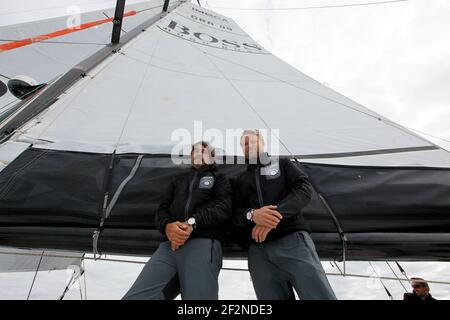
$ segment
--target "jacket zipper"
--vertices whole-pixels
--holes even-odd
[[[265,206],[264,205],[263,198],[261,190],[260,178],[259,173],[259,169],[258,167],[255,171],[256,185],[258,197],[259,202],[261,207]]]
[[[189,188],[188,199],[186,203],[185,210],[185,221],[189,218],[188,216],[189,206],[191,202],[192,198],[192,194],[194,183],[196,179],[197,175],[197,172],[194,172],[194,176],[191,181]]]
[[[213,255],[214,243],[214,239],[210,239],[212,240],[211,245],[211,263],[213,263]]]

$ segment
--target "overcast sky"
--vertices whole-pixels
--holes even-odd
[[[216,11],[233,18],[258,42],[270,51],[301,71],[371,109],[407,127],[419,130],[450,140],[450,38],[448,34],[450,27],[450,0],[411,0],[406,2],[373,6],[287,11],[246,11],[217,9]],[[116,299],[121,297],[132,283],[141,269],[140,265],[99,262],[87,262],[87,277],[88,299]],[[36,1],[17,0],[0,2],[0,24],[10,24],[66,14],[68,5],[81,4],[82,10],[93,10],[102,8],[116,1],[73,0],[46,0]],[[313,6],[367,2],[372,2],[368,0],[306,0],[302,1],[270,0],[202,0],[202,4],[207,7],[223,6],[256,8]],[[378,281],[361,279],[329,277],[333,287],[340,299],[387,299],[384,289],[377,287]],[[248,273],[223,271],[221,275],[221,298],[254,298]],[[68,273],[64,271],[50,273],[43,272],[38,276],[32,299],[56,299],[62,291]],[[0,298],[22,299],[26,297],[33,274],[0,274]],[[404,263],[406,271],[412,276],[422,276],[432,280],[450,281],[450,263]],[[366,261],[348,264],[349,271],[371,275],[372,271]],[[450,299],[450,286],[434,285],[431,292],[440,299]],[[396,298],[400,299],[404,291],[398,282],[385,282]],[[392,275],[385,263],[377,263],[379,273],[388,276]],[[450,150],[450,143],[426,137],[435,142]],[[79,293],[72,289],[67,298],[79,298]],[[323,263],[327,271],[336,272],[328,263]],[[241,267],[246,263],[226,262]]]

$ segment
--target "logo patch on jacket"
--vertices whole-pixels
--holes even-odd
[[[261,168],[261,175],[267,176],[266,177],[266,179],[269,180],[278,178],[280,175],[280,171],[279,164],[277,163]]]
[[[214,183],[214,177],[212,176],[206,176],[201,178],[199,184],[199,188],[204,189],[211,189],[213,187]]]

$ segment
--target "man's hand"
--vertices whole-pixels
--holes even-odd
[[[193,232],[193,226],[187,223],[189,222],[186,221],[182,223],[184,230],[188,232],[190,236],[190,234]]]
[[[255,241],[260,243],[264,242],[268,234],[272,229],[270,228],[265,227],[257,225],[253,227],[252,232],[252,237]]]
[[[267,206],[265,206],[258,209],[254,210],[252,219],[255,223],[257,225],[268,228],[272,229],[276,228],[281,219],[283,218],[281,214],[277,211],[276,210],[277,206],[271,205]]]
[[[190,235],[190,231],[188,229],[189,226],[186,226],[186,224],[178,221],[175,222],[166,224],[165,231],[166,235],[168,239],[171,243],[171,247],[173,251],[177,250],[180,247],[185,244]]]

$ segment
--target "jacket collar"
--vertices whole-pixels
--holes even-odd
[[[432,300],[434,299],[430,293],[428,293],[427,298],[426,296],[424,300]],[[415,291],[413,289],[412,293],[414,297],[415,296],[417,299],[421,299],[421,297],[417,295]]]
[[[197,173],[198,174],[202,174],[209,171],[213,171],[215,167],[215,165],[205,165],[197,169],[195,169],[192,165],[190,169],[191,174]]]
[[[256,170],[259,168],[267,166],[271,164],[271,159],[270,155],[266,152],[264,152],[259,155],[256,163],[250,163],[249,164],[250,160],[248,159],[245,160],[247,165],[247,170],[252,171]],[[268,161],[263,161],[266,163],[262,163],[261,161],[261,158],[265,160],[268,159],[270,160]],[[254,162],[254,160],[252,161],[253,162]]]

